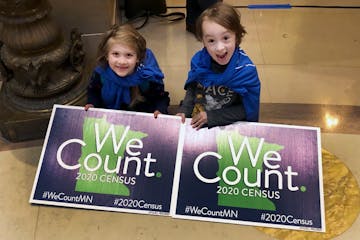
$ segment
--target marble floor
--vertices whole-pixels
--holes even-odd
[[[241,6],[257,3],[289,3],[299,5],[324,5],[323,1],[256,1],[224,0],[239,7],[244,25],[248,33],[241,45],[257,66],[262,84],[260,122],[289,124],[320,127],[322,147],[338,157],[351,171],[360,184],[360,32],[357,25],[360,21],[360,8],[308,7],[294,7],[290,9],[249,9]],[[142,239],[146,240],[183,239],[227,239],[266,240],[275,239],[254,227],[238,225],[171,219],[166,217],[55,207],[29,204],[29,199],[43,143],[43,139],[14,143],[0,137],[0,224],[0,239],[8,240],[77,239]],[[165,82],[167,90],[171,93],[171,104],[176,106],[184,96],[183,83],[186,78],[191,56],[202,46],[191,34],[185,31],[185,21],[171,23],[159,18],[151,18],[149,23],[139,31],[147,38],[149,48],[153,50],[166,77]],[[360,216],[349,229],[333,239],[342,240],[358,239],[360,235]],[[167,0],[169,11],[185,11],[185,0]],[[326,6],[360,6],[358,1],[334,1],[326,1]]]

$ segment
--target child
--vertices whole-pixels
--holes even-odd
[[[191,124],[193,128],[199,129],[206,126],[210,128],[216,126],[221,126],[233,123],[237,121],[258,121],[259,109],[260,83],[257,72],[256,67],[245,53],[239,46],[243,37],[246,32],[240,21],[240,16],[233,7],[222,2],[218,2],[207,9],[200,15],[197,21],[196,31],[196,35],[199,40],[203,42],[204,48],[195,54],[191,61],[191,68],[188,74],[188,78],[185,84],[186,95],[181,105],[178,115],[182,117],[182,122],[184,122],[186,117],[192,117]]]
[[[92,107],[97,107],[111,109],[116,109],[145,112],[156,112],[155,117],[160,113],[167,113],[168,106],[170,101],[168,92],[164,91],[163,74],[159,67],[154,55],[151,50],[146,48],[146,40],[130,25],[124,25],[120,26],[114,25],[105,35],[99,45],[98,52],[98,64],[92,74],[88,88],[88,102],[85,106],[85,111]]]

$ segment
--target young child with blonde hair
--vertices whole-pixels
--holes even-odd
[[[163,74],[152,51],[146,47],[146,40],[135,28],[128,24],[120,26],[115,25],[108,31],[105,34],[98,48],[98,53],[97,64],[91,76],[88,88],[88,101],[84,108],[87,110],[91,107],[95,107],[111,109],[145,112],[167,113],[168,106],[170,101],[168,92],[164,90]]]

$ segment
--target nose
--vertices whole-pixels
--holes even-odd
[[[216,51],[221,51],[225,49],[225,45],[221,42],[217,42],[219,43],[216,43],[215,48]]]
[[[117,63],[121,65],[128,63],[127,62],[126,57],[122,56],[119,56],[117,59]]]

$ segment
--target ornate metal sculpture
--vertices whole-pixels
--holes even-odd
[[[4,80],[0,94],[0,129],[4,137],[12,141],[18,141],[43,137],[53,104],[74,104],[82,102],[86,94],[86,83],[83,79],[83,71],[84,55],[80,34],[75,31],[71,32],[69,40],[64,39],[61,29],[55,23],[50,16],[51,7],[47,0],[0,0],[0,19],[2,26],[0,34],[2,43],[0,70]],[[37,127],[31,132],[28,127]]]

